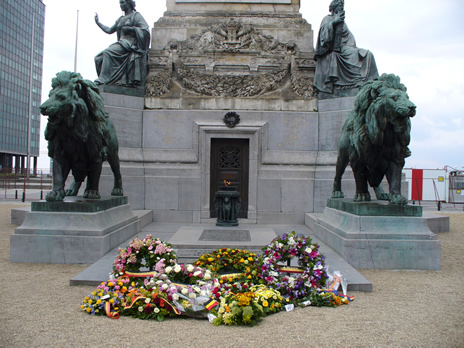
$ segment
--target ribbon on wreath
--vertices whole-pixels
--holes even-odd
[[[149,277],[153,277],[159,273],[155,271],[141,272],[134,272],[126,271],[124,275],[127,275],[127,277],[143,277],[141,278]]]
[[[120,311],[119,308],[116,310],[112,311],[111,308],[112,307],[110,302],[108,301],[107,301],[104,306],[105,312],[108,317],[112,319],[118,319],[120,315],[119,312]]]
[[[286,267],[280,267],[278,271],[284,273],[291,273],[300,274],[304,273],[304,270],[300,268],[294,267],[284,266]]]
[[[177,309],[175,305],[174,305],[169,301],[165,299],[160,298],[160,307],[165,307],[165,303],[169,305],[171,307],[175,314],[180,315],[181,315],[181,312]],[[124,308],[125,309],[129,309],[139,300],[144,300],[148,297],[141,295],[135,295],[136,293],[134,292],[134,296],[131,301],[129,305],[125,305]],[[154,294],[154,299],[156,296],[156,294]]]

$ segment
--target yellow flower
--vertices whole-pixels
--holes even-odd
[[[249,262],[250,261],[253,261],[253,258],[252,257],[248,257]]]
[[[81,310],[84,310],[85,306],[83,305],[81,305]]]
[[[267,301],[266,300],[262,302],[262,306],[264,307],[268,307],[268,305],[269,305]]]
[[[88,302],[89,305],[92,304],[92,299],[89,299]]]
[[[101,304],[102,300],[101,302],[101,299],[97,300],[96,303],[97,305]]]
[[[96,291],[93,291],[92,294],[94,296],[96,296]]]
[[[119,286],[123,286],[123,284],[120,280],[118,283]]]
[[[245,261],[242,257],[239,262],[241,263],[245,263],[243,262]]]
[[[110,299],[109,301],[112,305],[114,303],[114,299]]]
[[[212,262],[214,259],[210,257],[208,259],[209,262]]]
[[[111,287],[114,285],[113,282],[108,282],[108,286]]]
[[[91,312],[91,308],[89,307],[85,310],[89,313]]]
[[[248,274],[247,279],[251,279],[252,278],[250,274],[249,276]]]

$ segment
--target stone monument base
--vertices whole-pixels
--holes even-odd
[[[316,237],[333,249],[355,268],[376,269],[397,269],[440,270],[441,243],[427,225],[427,219],[421,216],[421,207],[388,205],[388,202],[375,201],[358,203],[348,199],[329,199],[327,206],[322,214],[307,214],[305,223],[314,233]]]
[[[103,197],[99,200],[90,200],[79,197],[66,197],[63,202],[32,202],[31,211],[27,213],[23,223],[18,227],[10,238],[10,262],[54,263],[73,264],[89,264],[98,260],[108,252],[138,232],[137,224],[139,220],[133,213],[126,197]]]

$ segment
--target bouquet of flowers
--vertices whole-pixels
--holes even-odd
[[[165,267],[176,263],[177,259],[171,244],[165,242],[157,238],[153,238],[152,235],[147,235],[143,240],[139,239],[138,237],[130,242],[126,248],[119,248],[119,253],[113,264],[113,270],[116,275],[122,275],[126,272],[138,272],[143,267],[150,269],[154,268],[158,272],[163,272]]]
[[[266,315],[262,307],[255,298],[256,296],[253,291],[234,294],[230,292],[227,296],[220,298],[220,306],[217,314],[219,315],[212,321],[214,325],[219,325],[223,324],[228,325],[255,325]]]
[[[116,319],[119,317],[120,308],[124,301],[124,295],[128,290],[128,279],[120,279],[118,280],[109,280],[108,282],[104,282],[99,285],[96,290],[84,298],[84,300],[80,309],[92,315],[106,315],[111,318]]]
[[[311,238],[306,238],[301,235],[297,235],[293,231],[274,239],[271,243],[262,249],[263,253],[260,264],[261,272],[261,278],[268,284],[276,289],[283,295],[287,295],[292,299],[296,299],[305,297],[311,288],[322,288],[328,278],[324,262],[325,258],[319,251],[317,244],[312,244]],[[299,268],[289,268],[281,264],[289,261],[296,257]]]
[[[130,315],[135,318],[146,319],[154,319],[158,321],[162,321],[167,317],[174,317],[181,314],[169,300],[167,294],[161,291],[157,287],[148,289],[138,288],[129,291],[126,297],[126,304],[123,313],[125,315]]]
[[[166,267],[164,270],[165,273],[171,281],[175,283],[178,282],[184,284],[198,284],[203,285],[214,280],[214,276],[209,269],[203,268],[189,264],[176,264]]]
[[[207,268],[213,272],[218,273],[238,273],[240,278],[247,279],[251,279],[259,275],[257,265],[258,255],[247,250],[243,250],[231,248],[221,248],[223,249],[218,249],[208,254],[204,254],[193,263],[197,266]]]
[[[268,287],[262,284],[258,285],[255,285],[250,288],[250,291],[254,292],[255,296],[253,300],[257,302],[263,307],[263,311],[267,314],[272,313],[276,313],[282,311],[283,305],[286,301],[277,290]]]

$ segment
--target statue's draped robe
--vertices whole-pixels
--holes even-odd
[[[370,51],[356,47],[355,39],[345,22],[339,23],[337,30],[333,22],[333,16],[326,16],[322,21],[320,29],[316,48],[315,57],[317,61],[314,81],[314,85],[320,92],[333,93],[335,86],[342,89],[347,88],[359,87],[364,82],[379,77],[374,57]]]
[[[118,41],[110,46],[95,57],[96,68],[98,76],[97,83],[108,84],[113,84],[127,86],[133,86],[140,85],[144,77],[146,66],[146,62],[150,40],[150,34],[148,25],[140,13],[135,11],[128,15],[120,17],[116,22],[116,29]],[[122,34],[122,28],[123,26],[135,28],[130,33]]]

